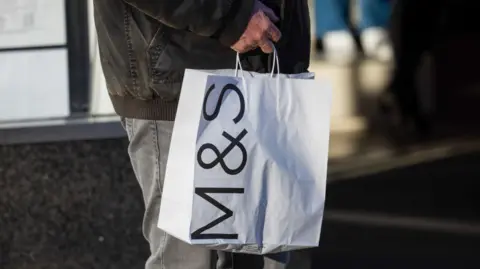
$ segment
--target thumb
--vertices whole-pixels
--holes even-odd
[[[260,10],[273,22],[278,22],[280,20],[278,16],[277,16],[273,10],[263,4],[264,3],[259,2],[260,6]]]

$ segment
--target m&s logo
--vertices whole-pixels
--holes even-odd
[[[247,163],[248,155],[242,141],[249,132],[244,128],[240,133],[231,135],[227,130],[223,131],[222,136],[229,141],[229,145],[223,150],[218,149],[213,143],[206,143],[201,145],[197,153],[197,163],[204,169],[211,169],[219,165],[226,175],[232,176],[237,175],[243,171]],[[205,232],[233,216],[234,212],[210,196],[209,194],[244,194],[244,188],[236,188],[214,187],[205,188],[197,187],[195,190],[195,194],[201,197],[224,213],[225,214],[204,226],[198,229],[191,234],[191,239],[238,239],[238,234],[206,233]],[[238,113],[236,117],[232,120],[236,125],[242,120],[245,114],[245,99],[239,88],[233,84],[228,84],[224,85],[217,100],[213,113],[208,114],[207,109],[207,105],[210,95],[215,89],[215,83],[206,92],[203,104],[203,118],[208,121],[215,121],[220,113],[225,95],[230,91],[236,94],[239,100]],[[229,167],[225,161],[225,157],[229,155],[234,148],[238,148],[241,153],[241,163],[236,167]],[[205,162],[202,157],[205,151],[212,151],[216,157],[212,162]]]

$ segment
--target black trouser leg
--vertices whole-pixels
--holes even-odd
[[[396,100],[403,115],[409,117],[416,119],[421,118],[421,113],[419,103],[418,93],[415,80],[419,64],[424,53],[432,47],[435,27],[441,6],[442,1],[416,0],[397,0],[393,8],[390,32],[396,61],[390,90]]]

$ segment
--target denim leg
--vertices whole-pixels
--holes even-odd
[[[315,0],[315,13],[316,33],[316,37],[320,39],[328,32],[332,31],[343,30],[348,30],[348,20],[349,0]]]
[[[386,28],[389,22],[391,13],[391,0],[358,0],[359,7],[361,15],[361,18],[359,23],[359,27],[358,27],[360,31],[371,27],[381,27]]]
[[[151,254],[146,264],[146,269],[211,269],[211,251],[202,247],[189,245],[167,234],[163,231],[157,228],[158,216],[162,195],[163,183],[167,159],[173,127],[173,122],[140,120],[127,118],[123,122],[128,134],[129,142],[128,151],[135,174],[142,192],[145,204],[145,211],[143,223],[143,232],[145,237],[149,243]]]

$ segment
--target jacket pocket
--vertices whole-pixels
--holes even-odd
[[[165,78],[162,78],[162,73],[156,67],[156,66],[164,53],[168,42],[167,36],[166,27],[162,25],[157,30],[148,47],[149,67],[149,72],[151,77],[150,86],[160,83]]]
[[[130,75],[133,82],[133,95],[141,99],[149,99],[153,98],[155,94],[151,87],[152,81],[156,78],[152,68],[157,60],[163,52],[166,45],[164,35],[164,26],[160,23],[140,13],[134,9],[127,7],[125,18],[125,26],[128,51]]]
[[[167,53],[171,41],[172,29],[164,25],[162,25],[157,31],[148,48],[149,66],[150,81],[149,82],[149,89],[152,90],[154,95],[165,100],[176,100],[178,97],[178,89],[173,89],[172,84],[180,82],[179,75],[179,71],[171,69],[171,63],[176,59]],[[159,66],[164,66],[166,65],[170,68],[159,68]]]

